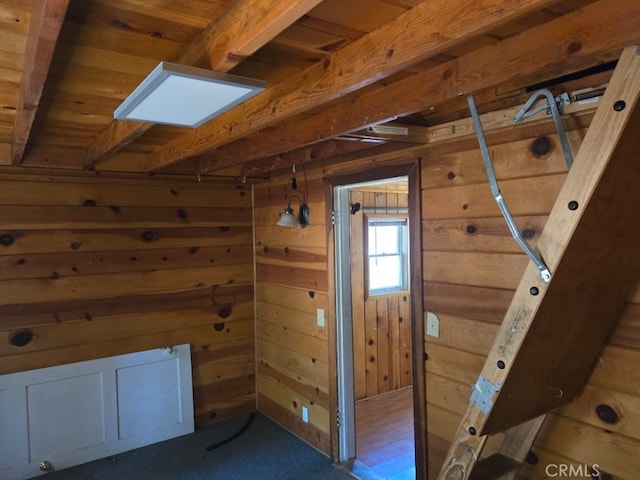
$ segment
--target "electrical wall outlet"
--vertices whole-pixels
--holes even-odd
[[[308,408],[304,406],[301,407],[302,415],[302,419],[304,423],[308,423],[309,421],[309,419]]]
[[[323,309],[319,308],[317,310],[317,325],[320,327],[325,327],[325,313]]]
[[[439,319],[437,315],[432,312],[425,312],[426,322],[426,334],[435,337],[439,337]]]

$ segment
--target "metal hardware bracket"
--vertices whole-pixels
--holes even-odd
[[[572,103],[567,93],[555,98],[549,90],[545,89],[541,89],[534,93],[518,112],[513,119],[513,124],[529,117],[542,110],[550,111],[553,118],[560,141],[567,166],[570,170],[573,162],[573,158],[566,134],[562,122],[560,108],[566,104]],[[540,97],[546,97],[547,103],[534,108],[530,108]]]
[[[492,194],[498,205],[512,235],[516,241],[537,267],[544,282],[548,283],[551,278],[551,274],[546,265],[528,244],[522,236],[512,216],[500,191],[486,140],[473,95],[469,95],[467,99],[473,120],[485,168],[489,181]]]
[[[480,375],[477,382],[473,386],[473,390],[471,398],[472,403],[484,413],[488,415],[493,405],[493,395],[498,392],[502,383],[499,382],[495,385],[482,375]]]

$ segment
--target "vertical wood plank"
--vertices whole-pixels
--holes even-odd
[[[389,338],[389,386],[390,390],[395,390],[401,387],[401,363],[402,351],[400,341],[400,309],[399,305],[401,300],[398,296],[388,297]]]
[[[412,334],[411,329],[412,325],[411,318],[411,305],[409,296],[403,297],[399,303],[399,315],[400,337],[399,341],[400,345],[400,366],[401,370],[400,387],[406,387],[413,384],[412,347]]]
[[[366,351],[365,304],[364,299],[365,295],[364,284],[364,269],[363,220],[362,215],[350,215],[351,284],[352,304],[353,338],[354,382],[355,400],[367,397],[367,381],[366,368],[367,364]],[[363,192],[350,191],[351,204],[363,202]]]
[[[383,298],[377,299],[376,312],[376,321],[378,328],[378,339],[377,343],[378,349],[378,392],[383,393],[388,392],[390,388],[390,384],[389,379],[390,373],[389,369],[390,359],[389,332],[389,319],[388,298]]]
[[[366,354],[367,366],[366,371],[367,397],[373,396],[379,394],[378,385],[378,348],[377,303],[375,299],[370,299],[365,302],[365,308],[366,344]]]

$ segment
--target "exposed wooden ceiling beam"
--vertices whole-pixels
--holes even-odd
[[[358,151],[368,150],[379,144],[354,140],[330,140],[320,143],[252,162],[245,163],[242,167],[242,174],[247,176],[258,175],[266,173],[271,173],[289,168],[290,169],[295,165],[305,164],[314,161]],[[206,162],[206,159],[200,160]]]
[[[237,0],[219,21],[205,29],[199,37],[182,51],[177,60],[180,64],[197,65],[205,62],[208,56],[208,65],[203,65],[219,71],[228,71],[274,38],[314,7],[319,4],[322,0]]]
[[[238,159],[254,161],[303,145],[309,145],[359,129],[368,124],[381,122],[397,116],[407,115],[436,106],[456,98],[460,93],[480,91],[507,81],[520,87],[569,72],[593,62],[616,58],[624,46],[640,42],[640,31],[637,27],[637,19],[640,15],[640,4],[633,2],[620,3],[615,0],[601,0],[582,9],[502,41],[495,45],[485,47],[426,71],[349,101],[341,102],[313,116],[292,124],[283,125],[216,149],[200,166],[202,174],[237,163]],[[599,35],[594,35],[595,24]]]
[[[318,4],[322,0],[236,0],[221,18],[212,21],[198,37],[181,51],[175,60],[179,64],[208,67],[219,72],[227,72],[283,31],[308,11]],[[86,168],[90,168],[135,139],[152,127],[154,123],[142,122],[120,121],[114,120],[88,147]]]
[[[69,0],[35,0],[25,52],[25,60],[23,69],[13,133],[11,158],[14,165],[19,165],[22,161],[27,143],[35,117],[49,69],[60,31],[68,8]]]
[[[473,3],[458,0],[447,2],[425,1],[389,22],[280,84],[268,89],[237,107],[228,111],[199,128],[192,130],[148,155],[144,170],[155,170],[246,136],[311,108],[317,107],[388,76],[400,70],[445,50],[470,37],[482,34],[496,27],[532,12],[539,10],[554,2],[547,0],[479,0]]]
[[[352,152],[320,160],[310,162],[305,166],[310,170],[318,168],[322,169],[322,176],[329,176],[338,174],[344,171],[344,166],[348,164],[348,171],[366,171],[372,168],[382,166],[405,163],[419,157],[419,153],[424,151],[425,146],[416,146],[408,148],[406,143],[390,142],[388,143],[375,145],[370,149]]]
[[[323,167],[324,174],[329,175],[335,173],[335,166],[348,162],[351,168],[364,170],[378,165],[420,157],[433,157],[462,150],[478,148],[476,132],[471,117],[464,118],[427,128],[427,144],[408,146],[408,143],[392,142],[381,145],[372,144],[371,148],[351,151],[323,157],[296,158],[296,165],[299,171],[303,165],[307,168]],[[552,135],[557,132],[555,125],[543,112],[526,119],[515,126],[511,120],[529,96],[522,99],[521,105],[486,112],[480,115],[488,144],[506,143],[535,136]],[[596,99],[590,104],[573,103],[565,107],[563,122],[566,132],[580,130],[588,126],[600,101]],[[281,160],[284,154],[250,162],[244,165],[242,172],[247,175],[275,174],[284,173],[291,163],[285,163]],[[570,96],[586,90],[569,91]],[[300,150],[313,149],[313,145]]]

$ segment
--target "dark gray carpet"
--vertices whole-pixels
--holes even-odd
[[[242,435],[230,442],[211,451],[205,451],[206,447],[230,437],[244,426],[248,416],[241,416],[213,424],[199,429],[195,433],[68,469],[50,473],[40,478],[50,480],[241,480],[249,479],[260,480],[343,480],[349,477],[333,466],[330,459],[303,442],[261,414],[256,414],[252,423]]]

